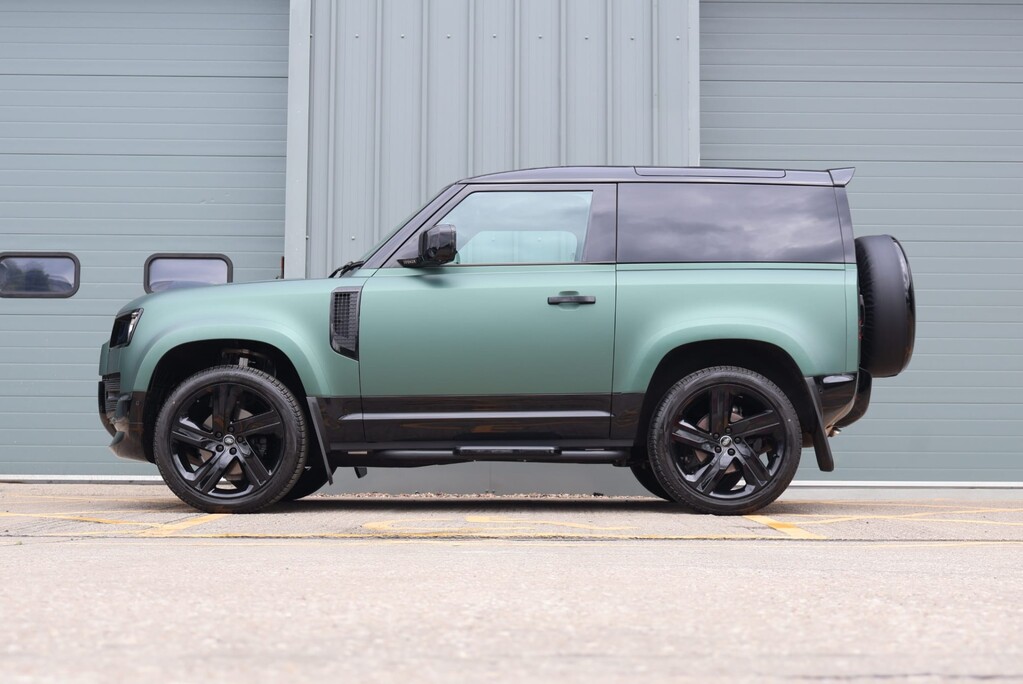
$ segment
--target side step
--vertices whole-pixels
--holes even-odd
[[[626,465],[631,453],[625,449],[564,449],[560,447],[510,446],[487,445],[458,447],[451,449],[396,449],[374,450],[357,457],[360,466],[409,467],[478,461],[511,462],[586,463],[600,463],[618,465]],[[352,460],[355,455],[351,454],[346,460]]]

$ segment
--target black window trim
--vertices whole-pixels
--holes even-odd
[[[0,292],[0,298],[60,299],[72,298],[79,290],[81,282],[81,265],[77,256],[69,252],[45,251],[7,251],[0,253],[0,260],[7,258],[68,258],[74,263],[74,279],[73,288],[67,293],[55,293],[51,292],[43,293],[30,292],[6,293]]]
[[[583,260],[570,262],[550,262],[466,264],[449,263],[437,268],[450,269],[488,267],[563,266],[594,264],[612,265],[616,264],[618,207],[618,189],[616,182],[589,182],[496,184],[478,183],[465,183],[426,219],[413,230],[406,233],[400,243],[394,246],[387,258],[381,263],[380,268],[401,268],[395,257],[405,245],[416,238],[420,232],[438,224],[453,209],[470,195],[479,192],[553,192],[588,191],[593,193],[591,208],[592,231],[588,231],[587,242],[593,239],[604,239],[608,244],[609,254],[594,258],[588,255],[589,247],[584,245]],[[603,206],[602,201],[608,202],[609,206]]]
[[[229,284],[233,282],[233,262],[227,255],[219,253],[156,253],[149,256],[146,260],[144,266],[143,286],[146,293],[150,294],[154,292],[150,287],[150,270],[152,262],[159,259],[177,259],[181,260],[190,259],[198,259],[221,260],[227,265],[227,279],[226,283]]]

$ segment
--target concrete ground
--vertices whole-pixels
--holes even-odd
[[[205,515],[185,507],[162,486],[1,484],[0,489],[0,682],[559,681],[587,682],[684,681],[1023,681],[1023,492],[1016,490],[793,490],[756,516],[719,518],[688,513],[652,499],[595,497],[319,496],[250,516]]]

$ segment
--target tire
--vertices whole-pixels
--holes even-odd
[[[915,342],[915,295],[911,270],[903,248],[895,238],[887,235],[859,237],[855,241],[860,296],[863,300],[863,315],[860,366],[875,377],[892,377],[904,370],[911,359]]]
[[[154,451],[156,464],[165,482],[182,501],[202,511],[213,513],[252,513],[271,505],[284,497],[303,474],[308,448],[308,433],[305,415],[293,393],[277,379],[259,370],[236,366],[218,366],[196,373],[173,390],[161,408],[154,430]]]
[[[800,424],[794,407],[782,390],[764,376],[744,368],[721,366],[704,369],[685,377],[669,389],[659,403],[651,420],[648,447],[652,471],[662,488],[677,502],[701,512],[722,515],[741,515],[754,512],[777,499],[790,483],[798,467],[802,443]]]
[[[282,501],[295,501],[314,494],[327,484],[328,476],[320,453],[310,453],[307,458],[307,464],[295,485],[283,496]]]
[[[657,480],[647,460],[639,462],[635,463],[630,466],[632,472],[636,479],[647,491],[656,496],[667,501],[673,502],[674,500],[670,494],[666,492]]]

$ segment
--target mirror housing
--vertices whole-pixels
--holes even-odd
[[[450,224],[438,224],[419,234],[419,255],[414,258],[399,260],[399,264],[404,267],[417,267],[438,266],[451,262],[457,254],[455,226]]]

